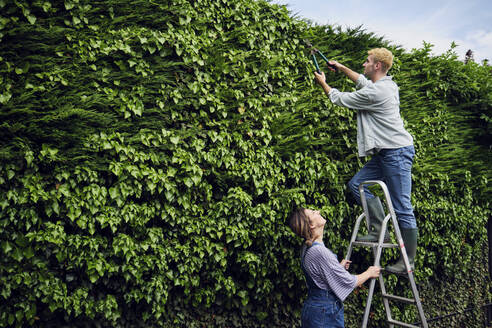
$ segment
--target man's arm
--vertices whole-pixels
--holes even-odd
[[[336,61],[328,61],[329,64],[335,66],[338,70],[342,72],[354,82],[356,82],[359,78],[360,74],[353,71],[349,68],[341,64]],[[320,84],[327,96],[330,92],[332,88],[326,83],[325,75],[322,71],[319,75],[316,71],[315,73],[315,77],[318,84]],[[336,71],[329,66],[328,66],[330,70],[334,71]]]
[[[358,90],[354,92],[341,92],[329,86],[326,82],[324,73],[319,74],[314,71],[316,82],[320,84],[326,94],[332,102],[337,105],[353,109],[362,110],[369,110],[368,106],[371,102],[371,92],[370,88],[363,88]]]
[[[349,68],[335,61],[329,61],[329,64],[333,65],[338,68],[337,69],[343,73],[348,77],[354,82],[356,82],[358,79],[360,74],[353,71]]]

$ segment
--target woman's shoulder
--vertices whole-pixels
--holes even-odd
[[[309,252],[312,257],[317,256],[325,258],[330,257],[328,258],[335,257],[334,253],[324,245],[320,243],[315,243],[309,248]]]

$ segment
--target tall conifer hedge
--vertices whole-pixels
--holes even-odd
[[[402,114],[416,142],[413,201],[421,234],[416,273],[426,314],[430,317],[458,311],[466,313],[437,323],[446,328],[460,322],[469,327],[480,327],[481,307],[489,298],[485,225],[490,214],[490,116],[492,80],[489,66],[460,62],[452,52],[437,57],[430,54],[430,45],[408,52],[360,28],[344,31],[334,26],[316,26],[289,15],[287,9],[262,1],[177,0],[169,1],[112,0],[0,1],[0,326],[225,327],[290,327],[298,325],[300,309],[306,291],[296,253],[299,242],[287,228],[286,217],[294,205],[320,208],[328,221],[325,242],[341,257],[345,252],[354,221],[360,210],[351,203],[345,184],[364,162],[356,158],[354,111],[333,106],[313,82],[312,67],[302,40],[307,37],[328,56],[358,70],[370,47],[389,46],[396,53],[396,63],[391,72],[401,89]],[[357,327],[367,290],[356,291],[346,302],[347,327]],[[340,75],[328,73],[329,83],[342,90],[351,90],[354,85]],[[371,322],[375,328],[385,321],[380,299],[376,299]],[[359,251],[353,268],[357,273],[370,264],[370,254]],[[403,321],[417,321],[414,311],[403,307],[394,309]],[[405,283],[390,276],[389,285],[401,294],[405,293]],[[382,264],[396,259],[397,251],[387,251]]]

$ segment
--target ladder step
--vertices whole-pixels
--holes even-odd
[[[376,242],[369,242],[355,241],[351,244],[353,245],[360,246],[372,247],[376,247],[380,244]],[[398,244],[388,243],[384,243],[380,245],[384,248],[395,248],[400,246]]]
[[[419,328],[419,326],[417,326],[410,324],[406,323],[391,319],[387,320],[388,323],[398,325],[404,327],[415,328]]]
[[[391,271],[387,270],[384,268],[382,268],[382,272],[384,273],[391,274],[400,275],[398,276],[408,277],[408,273],[407,271],[399,272]],[[413,274],[413,271],[412,272]]]
[[[398,301],[409,304],[414,304],[417,302],[413,299],[407,298],[399,296],[387,294],[382,294],[382,297],[393,300]]]

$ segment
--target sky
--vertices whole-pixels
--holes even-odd
[[[453,41],[459,46],[454,49],[460,59],[464,59],[466,52],[471,48],[476,63],[488,58],[492,63],[492,0],[463,0],[459,1],[429,0],[392,1],[384,0],[341,0],[337,1],[327,0],[271,0],[272,3],[286,5],[291,15],[308,19],[318,24],[338,25],[344,28],[362,26],[367,31],[383,37],[394,45],[401,45],[404,49],[409,50],[422,47],[424,41],[434,45],[432,53],[438,55],[449,50]]]

